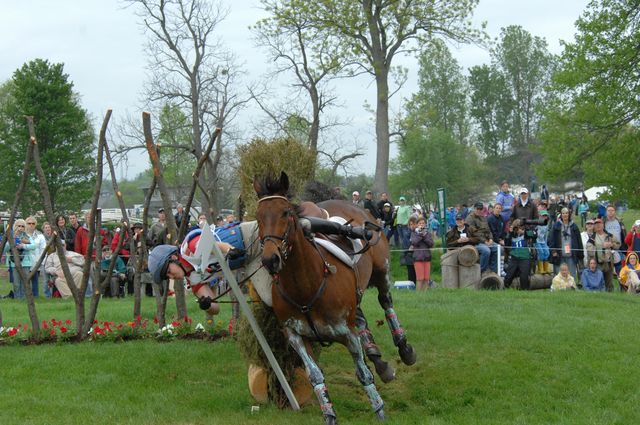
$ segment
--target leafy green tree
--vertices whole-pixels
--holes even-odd
[[[468,144],[469,128],[467,114],[467,84],[462,74],[462,69],[447,47],[445,43],[439,40],[434,40],[432,48],[424,51],[419,58],[420,69],[418,73],[419,81],[419,90],[412,97],[405,108],[414,118],[411,122],[428,128],[435,127],[450,133],[460,144]]]
[[[295,91],[302,92],[305,99],[304,116],[299,112],[292,112],[289,97],[284,122],[277,123],[287,137],[300,137],[303,133],[304,139],[313,152],[317,152],[321,130],[322,130],[321,116],[336,100],[327,85],[334,79],[340,76],[345,66],[340,50],[340,46],[334,35],[328,36],[319,29],[301,13],[296,12],[305,8],[305,0],[261,0],[263,8],[269,13],[268,17],[261,20],[253,27],[256,43],[267,50],[269,55],[277,64],[275,74],[289,73],[295,78],[291,84]],[[299,117],[304,127],[290,121]],[[272,117],[281,120],[274,111],[269,111]]]
[[[389,99],[392,93],[389,80],[393,75],[395,69],[393,64],[396,57],[419,49],[421,45],[426,46],[426,42],[438,37],[462,42],[478,39],[479,32],[471,29],[470,16],[479,0],[444,0],[436,3],[426,0],[408,1],[358,0],[325,0],[314,2],[299,2],[294,12],[302,15],[327,37],[337,37],[336,42],[345,57],[354,64],[354,72],[366,72],[372,76],[376,84],[376,137],[377,151],[374,187],[375,191],[386,191],[388,183],[389,149],[390,138],[389,123]]]
[[[464,201],[472,198],[482,192],[484,180],[482,176],[483,169],[479,156],[473,147],[465,146],[455,139],[452,133],[436,127],[430,128],[414,126],[399,144],[399,155],[392,163],[391,189],[393,193],[413,194],[413,199],[422,205],[436,202],[436,188],[443,187],[447,189],[447,198],[449,202]]]
[[[489,164],[494,167],[499,166],[499,159],[506,156],[509,148],[509,120],[512,108],[510,95],[504,77],[496,67],[486,65],[475,66],[470,69],[469,84],[471,88],[470,103],[470,116],[476,121],[478,128],[476,139],[476,145]]]
[[[401,193],[411,196],[412,200],[424,205],[435,201],[437,187],[447,187],[450,200],[458,199],[466,201],[469,196],[479,193],[482,180],[480,158],[475,148],[468,143],[467,93],[467,85],[460,66],[443,42],[436,41],[433,47],[420,56],[419,89],[405,106],[406,116],[402,121],[401,126],[404,130],[404,138],[398,143],[399,155],[392,165],[393,172],[392,181],[393,193]]]
[[[640,114],[640,86],[638,79],[640,60],[640,1],[626,1],[602,0],[598,2],[592,2],[576,23],[577,32],[575,42],[566,44],[561,59],[560,70],[554,75],[552,90],[557,97],[545,112],[540,151],[544,159],[539,168],[543,175],[552,180],[561,180],[583,175],[585,185],[608,185],[613,198],[626,198],[632,205],[638,206],[637,159],[640,155],[640,131],[637,124]]]
[[[521,27],[513,25],[502,29],[497,45],[491,50],[492,66],[473,67],[470,72],[471,98],[471,114],[478,126],[477,146],[500,177],[527,184],[533,177],[531,165],[539,159],[535,154],[541,117],[541,111],[549,100],[547,90],[554,68],[554,57],[548,51],[546,41],[542,38],[532,35]]]
[[[55,210],[76,210],[90,198],[95,179],[95,163],[93,156],[95,145],[94,131],[86,111],[80,106],[79,95],[73,91],[73,84],[64,72],[63,64],[52,64],[42,59],[35,59],[18,69],[0,91],[0,156],[3,161],[3,171],[0,175],[0,198],[10,201],[14,198],[24,162],[29,135],[25,115],[33,116],[40,155],[51,196],[52,203]],[[32,172],[22,206],[24,213],[42,210],[43,204],[35,172]]]
[[[192,152],[191,133],[191,124],[188,118],[177,105],[167,104],[162,109],[159,116],[160,128],[157,138],[157,141],[160,146],[161,152],[160,158],[163,165],[164,175],[167,184],[174,187],[182,188],[184,193],[188,193],[188,191],[191,187],[193,179],[192,175],[197,163],[196,159]]]

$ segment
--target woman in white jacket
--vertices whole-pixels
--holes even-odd
[[[32,216],[26,218],[26,232],[34,242],[37,247],[33,250],[29,251],[28,254],[31,258],[31,264],[35,266],[42,253],[44,252],[47,243],[44,235],[36,229],[37,220]],[[39,283],[40,269],[34,275],[32,279],[32,291],[35,298],[39,297]],[[46,280],[45,281],[45,295],[46,297],[48,288]],[[48,297],[51,297],[50,291]]]

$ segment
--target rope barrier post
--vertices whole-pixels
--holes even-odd
[[[230,269],[223,255],[216,243],[213,243],[212,251],[221,267],[226,280],[230,286],[237,300],[242,311],[246,316],[257,339],[277,377],[280,384],[284,390],[292,409],[296,411],[300,410],[299,404],[289,384],[286,379],[282,370],[274,356],[272,351],[265,338],[246,300],[244,295],[240,289],[233,273]]]

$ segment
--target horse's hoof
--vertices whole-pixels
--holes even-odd
[[[338,425],[337,418],[333,416],[328,415],[326,416],[325,417],[325,425]]]
[[[390,382],[395,379],[395,370],[388,362],[380,361],[375,364],[376,372],[382,381],[386,383]]]
[[[413,348],[410,344],[405,344],[399,347],[399,353],[402,360],[404,364],[408,365],[412,365],[416,362],[417,358],[417,354]]]
[[[376,419],[381,422],[386,420],[385,419],[384,411],[385,410],[381,409],[376,412]]]

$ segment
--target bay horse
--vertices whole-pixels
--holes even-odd
[[[279,178],[265,177],[262,181],[255,177],[253,184],[259,199],[256,214],[260,239],[263,246],[262,263],[274,278],[272,289],[272,301],[274,313],[283,327],[287,340],[302,360],[319,403],[326,424],[336,424],[336,416],[321,370],[313,359],[308,342],[314,340],[323,343],[339,342],[349,350],[356,367],[356,376],[363,386],[377,419],[384,419],[384,404],[375,386],[373,376],[365,362],[361,343],[369,337],[366,330],[366,321],[359,310],[359,302],[364,291],[370,283],[378,288],[379,294],[378,298],[383,309],[401,358],[405,364],[413,364],[416,360],[415,350],[408,343],[395,313],[390,292],[388,250],[386,239],[381,236],[378,244],[371,247],[352,268],[335,257],[307,236],[297,220],[303,211],[290,202],[288,176],[283,171]],[[343,201],[326,201],[318,205],[326,208],[331,214],[340,216],[357,226],[373,218],[363,209]]]

